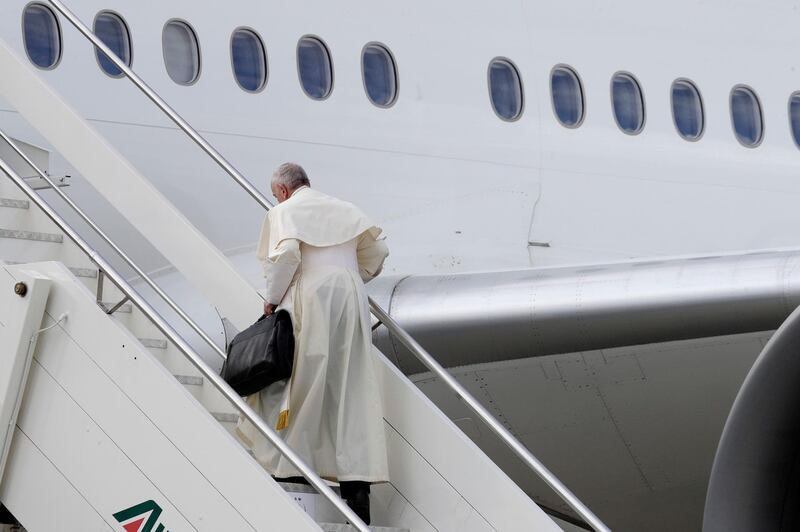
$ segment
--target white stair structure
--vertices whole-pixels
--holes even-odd
[[[305,487],[279,485],[246,453],[232,433],[240,413],[221,387],[189,361],[187,345],[160,325],[153,310],[127,301],[132,292],[106,280],[112,272],[106,263],[64,234],[65,224],[42,210],[41,199],[0,174],[0,279],[0,348],[17,354],[15,364],[30,364],[29,378],[11,379],[0,392],[2,410],[22,396],[18,419],[12,412],[8,433],[10,451],[0,487],[0,498],[29,531],[76,530],[212,530],[355,530],[328,499]],[[382,380],[391,483],[372,486],[372,512],[376,530],[443,531],[559,530],[558,526],[376,349],[376,363]],[[0,94],[53,146],[237,328],[245,328],[260,311],[261,298],[224,257],[144,177],[59,97],[10,46],[0,39]],[[9,177],[31,176],[31,167],[6,146],[0,144],[0,163]],[[24,150],[40,168],[46,169],[46,154],[31,146]],[[22,298],[13,288],[20,282],[37,289]]]
[[[285,499],[282,489],[260,468],[253,467],[252,459],[121,323],[105,314],[97,305],[91,292],[61,264],[51,262],[2,267],[1,274],[0,319],[4,324],[27,315],[36,327],[55,326],[39,335],[0,491],[0,497],[29,530],[107,530],[119,526],[113,515],[151,499],[162,510],[157,520],[169,530],[268,530],[278,522],[288,530],[315,530],[315,523],[301,509]],[[17,282],[31,284],[34,279],[49,281],[50,287],[45,309],[32,297],[21,298],[12,289]],[[15,337],[14,333],[0,336],[4,354],[18,340],[27,346],[30,335]],[[67,317],[56,325],[59,316]]]

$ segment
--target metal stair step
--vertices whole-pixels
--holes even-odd
[[[289,482],[279,482],[277,483],[288,493],[318,494],[316,490],[313,486],[306,484],[297,483]],[[326,481],[331,489],[338,494],[339,493],[339,487],[335,485],[332,485]]]
[[[181,375],[174,375],[178,382],[185,385],[190,385],[203,386],[203,378],[199,376]]]
[[[317,523],[324,532],[357,532],[356,528],[348,524],[332,523]],[[374,532],[410,532],[409,529],[392,527],[374,526],[370,526],[369,529]]]
[[[236,413],[211,412],[212,415],[217,421],[225,423],[234,423],[238,422],[239,417],[240,416]]]
[[[298,483],[277,482],[288,494],[299,494],[312,495],[318,497],[322,497],[311,485]],[[355,528],[347,524],[341,523],[319,522],[317,523],[324,531],[331,532],[356,532]],[[377,526],[370,526],[370,530],[377,532],[409,532],[409,529],[404,528]],[[339,487],[328,482],[326,482],[333,491],[340,496],[340,491]],[[301,502],[301,506],[306,507]],[[313,513],[309,514],[313,517]],[[299,501],[303,499],[296,499]]]
[[[167,341],[163,339],[143,338],[139,338],[139,340],[142,344],[145,347],[153,349],[163,349],[161,350],[167,349],[168,345]]]
[[[277,482],[288,494],[308,494],[321,497],[313,487],[306,484],[283,482]],[[356,529],[348,524],[340,523],[318,522],[319,526],[325,531],[330,532],[356,532]],[[370,530],[377,532],[409,532],[409,529],[403,528],[376,526],[370,526]],[[338,486],[328,483],[329,487],[339,496],[340,490]]]
[[[63,243],[63,235],[59,234],[37,232],[7,229],[0,228],[0,238],[17,239],[55,243]]]
[[[98,270],[90,268],[69,267],[68,269],[77,277],[92,278],[97,278]],[[13,265],[24,264],[23,261],[8,260],[4,260],[5,264]]]
[[[91,278],[97,278],[98,274],[98,269],[88,268],[69,267],[69,269],[76,277]]]
[[[116,310],[115,313],[132,313],[133,304],[129,303],[125,303]],[[114,307],[118,302],[99,302],[100,306],[107,311]]]
[[[12,208],[23,209],[29,209],[31,203],[27,200],[21,200],[5,198],[0,198],[0,207]]]
[[[50,184],[45,180],[37,176],[32,176],[30,177],[24,177],[24,179],[31,188],[38,191],[52,188]],[[70,186],[69,182],[70,176],[55,177],[49,176],[52,181],[60,188]]]

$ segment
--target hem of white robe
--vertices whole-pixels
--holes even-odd
[[[319,477],[325,480],[333,482],[343,482],[358,481],[367,482],[373,484],[390,482],[388,473],[376,475],[352,474],[343,475],[327,474],[322,474],[316,473]],[[302,476],[302,473],[297,470],[286,472],[279,474],[261,462],[257,457],[253,456],[256,461],[273,477],[278,479]],[[252,450],[253,444],[251,440],[237,427],[236,434],[245,445],[246,449]]]
[[[337,476],[316,474],[321,478],[327,481],[336,483],[357,481],[366,482],[371,484],[386,483],[390,483],[389,477],[381,476],[351,475]],[[303,476],[300,472],[290,475],[281,475],[279,476],[271,472],[267,468],[263,468],[277,481],[281,481],[281,479]]]
[[[340,476],[336,479],[325,479],[327,480],[331,480],[335,482],[346,482],[357,481],[366,482],[371,484],[386,483],[390,482],[388,478],[380,477],[374,477],[360,476],[356,475],[352,476],[348,475],[349,476]]]
[[[345,482],[356,481],[367,482],[373,484],[390,482],[388,474],[384,475],[353,474],[341,475],[323,473],[323,474],[316,472],[317,476],[327,481],[334,482]],[[300,476],[304,476],[298,470],[290,471],[284,471],[279,474],[259,462],[262,467],[273,477],[277,479],[282,479]]]

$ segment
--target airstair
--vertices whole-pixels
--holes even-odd
[[[68,181],[47,175],[48,152],[0,133],[0,381],[0,396],[4,445],[1,463],[0,500],[30,532],[116,530],[131,532],[314,530],[498,531],[574,529],[546,514],[376,349],[375,357],[383,392],[391,483],[372,486],[372,527],[368,528],[342,503],[333,486],[316,476],[217,374],[173,326],[175,319],[184,322],[211,350],[224,358],[222,346],[199,326],[69,198]],[[192,224],[44,81],[10,45],[0,39],[0,95],[88,181],[235,327],[243,330],[260,311],[262,301],[257,292]],[[588,529],[609,530],[375,303],[371,303],[377,326],[384,326],[457,393],[517,455],[558,493]],[[60,1],[52,0],[53,7],[99,48],[163,111],[263,207],[270,204],[243,176],[108,49]],[[310,485],[276,483],[252,458],[234,435],[238,418],[247,418],[302,471]],[[66,203],[141,279],[134,286],[51,206],[49,197]],[[153,297],[169,307],[169,317],[154,308]]]

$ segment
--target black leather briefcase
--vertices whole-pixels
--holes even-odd
[[[268,317],[264,315],[254,324],[234,337],[227,350],[228,357],[222,368],[221,376],[239,395],[246,396],[260,391],[273,383],[291,377],[294,358],[294,338],[291,317],[286,310],[279,310]]]

